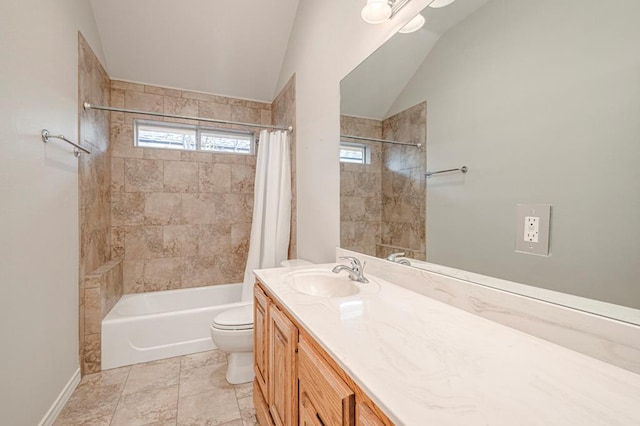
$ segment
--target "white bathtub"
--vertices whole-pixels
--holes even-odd
[[[102,321],[102,349],[101,354],[102,369],[107,369],[214,349],[210,336],[209,327],[216,314],[226,309],[247,302],[240,302],[242,284],[226,284],[213,286],[126,295],[124,295]]]

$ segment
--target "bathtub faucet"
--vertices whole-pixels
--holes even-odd
[[[351,280],[363,283],[368,283],[369,281],[363,274],[364,266],[367,264],[362,264],[359,259],[349,256],[340,257],[340,259],[348,260],[352,263],[350,267],[342,264],[335,266],[331,272],[338,273],[344,270],[348,272]]]

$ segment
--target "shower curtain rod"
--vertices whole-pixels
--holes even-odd
[[[293,127],[291,126],[286,128],[282,127],[267,125],[263,125],[215,119],[199,117],[187,116],[154,112],[130,109],[110,107],[106,106],[94,105],[88,102],[84,102],[83,106],[85,110],[94,109],[99,110],[146,115],[160,117],[174,118],[223,124],[237,125],[246,127],[265,128],[293,132]]]
[[[350,135],[341,135],[341,138],[345,138],[359,140],[371,141],[385,143],[401,145],[417,147],[418,148],[422,146],[423,145],[419,143],[417,144],[410,143],[391,140],[374,138],[363,137]]]

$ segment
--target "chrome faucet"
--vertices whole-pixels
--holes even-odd
[[[364,267],[367,263],[363,264],[357,258],[349,256],[344,256],[339,259],[349,260],[351,262],[351,266],[347,266],[342,264],[335,266],[331,272],[338,273],[344,270],[349,272],[349,279],[362,283],[368,283],[369,281],[363,274]]]
[[[400,264],[409,266],[411,265],[409,260],[407,259],[395,259],[399,256],[404,256],[406,252],[400,252],[396,253],[393,253],[388,256],[387,256],[386,260]]]

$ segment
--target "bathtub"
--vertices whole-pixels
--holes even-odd
[[[247,302],[240,302],[242,284],[225,284],[213,286],[126,295],[122,297],[102,321],[101,354],[102,369],[106,369],[215,349],[210,337],[209,327],[216,314],[224,310]]]

